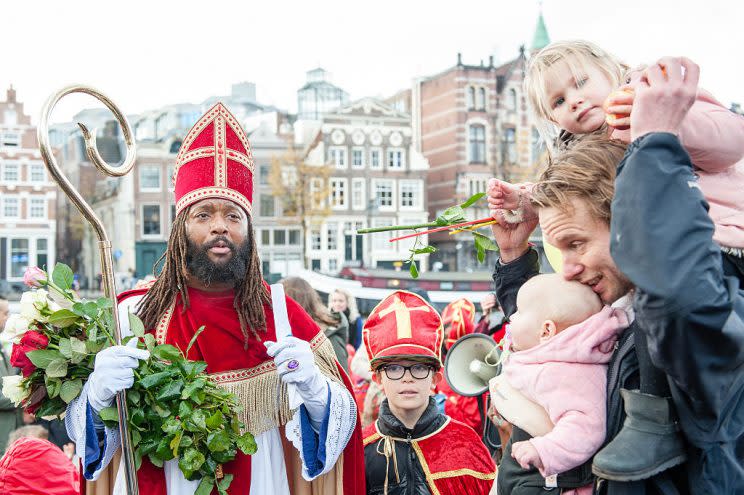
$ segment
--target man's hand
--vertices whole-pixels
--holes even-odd
[[[495,307],[496,303],[496,296],[492,293],[488,293],[480,303],[481,307],[481,311],[484,315],[488,313]]]
[[[665,132],[678,134],[680,126],[687,113],[694,102],[697,94],[699,75],[699,67],[687,58],[664,57],[646,69],[642,77],[635,87],[635,95],[631,117],[631,137],[633,141],[640,137],[653,132]]]
[[[520,223],[513,224],[505,223],[498,223],[491,226],[492,231],[496,242],[500,250],[500,258],[503,263],[507,263],[516,259],[522,255],[527,251],[529,246],[528,241],[530,234],[534,231],[538,223],[537,217]],[[490,179],[488,183],[489,205],[493,203],[491,196],[495,193],[499,186],[499,181],[496,179]]]
[[[532,466],[540,470],[544,468],[538,452],[534,446],[528,441],[520,441],[512,444],[512,456],[519,464],[524,469],[528,469]]]

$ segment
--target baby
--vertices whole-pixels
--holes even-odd
[[[578,282],[568,281],[556,274],[534,276],[523,285],[517,294],[517,310],[512,316],[507,330],[510,352],[504,363],[503,378],[515,389],[544,408],[554,425],[551,432],[530,439],[527,433],[515,427],[512,437],[505,449],[497,480],[498,493],[511,493],[518,486],[575,488],[577,494],[588,494],[592,492],[590,471],[572,483],[562,484],[558,475],[584,465],[602,445],[605,439],[606,413],[606,372],[618,334],[629,325],[625,312],[604,306],[591,288]]]

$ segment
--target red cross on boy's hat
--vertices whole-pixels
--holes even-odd
[[[252,202],[254,166],[251,146],[244,131],[236,119],[222,103],[217,103],[201,117],[188,133],[177,155],[173,180],[175,187],[176,210],[178,214],[191,204],[206,198],[219,198],[231,200],[239,205],[250,215]]]
[[[441,318],[436,310],[417,294],[405,291],[395,291],[380,302],[370,314],[363,327],[363,339],[373,369],[386,358],[401,357],[425,358],[435,361],[441,366],[441,346],[443,338],[443,330]]]

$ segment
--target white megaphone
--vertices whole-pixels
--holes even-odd
[[[489,336],[482,334],[468,334],[457,340],[449,350],[445,360],[444,371],[445,379],[453,391],[463,396],[476,396],[485,392],[488,388],[488,382],[500,372],[498,364],[500,352],[494,340]]]

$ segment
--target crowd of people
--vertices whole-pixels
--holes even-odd
[[[200,325],[210,327],[189,350],[187,358],[204,361],[216,382],[235,391],[245,409],[240,418],[257,439],[256,455],[238,455],[220,469],[234,478],[228,493],[445,494],[729,494],[744,492],[744,154],[744,121],[698,87],[699,66],[685,58],[665,57],[634,70],[592,43],[580,41],[552,43],[531,59],[525,84],[531,107],[550,146],[549,159],[536,183],[510,184],[493,178],[488,185],[488,202],[496,222],[491,228],[500,253],[493,273],[495,292],[480,301],[454,300],[439,314],[423,290],[393,291],[363,318],[351,293],[340,289],[329,294],[327,305],[307,282],[294,276],[280,281],[283,292],[262,282],[251,219],[252,157],[247,135],[221,103],[204,114],[184,140],[175,165],[176,216],[161,274],[150,285],[125,292],[119,299],[123,335],[129,335],[127,311],[137,312],[157,341],[185,348]],[[126,346],[113,346],[98,353],[94,371],[64,417],[86,480],[95,480],[108,470],[121,444],[118,430],[104,425],[99,412],[133,383],[133,370],[148,352]],[[43,456],[59,475],[59,486],[78,486],[80,479],[63,449],[44,439],[53,428],[22,426],[24,416],[0,396],[0,443],[12,438],[0,463],[0,492],[26,483],[17,478],[22,461]],[[488,391],[474,397],[460,395],[444,378],[446,356],[470,334],[484,334],[500,345],[499,373],[489,382]],[[175,459],[157,467],[145,458],[137,472],[140,494],[194,494],[198,481],[185,479]],[[528,241],[539,223],[546,240],[562,254],[559,273],[539,275],[538,251]],[[286,313],[292,335],[280,333],[281,314]],[[6,350],[1,350],[3,373],[13,373]],[[115,489],[123,489],[122,468]]]

